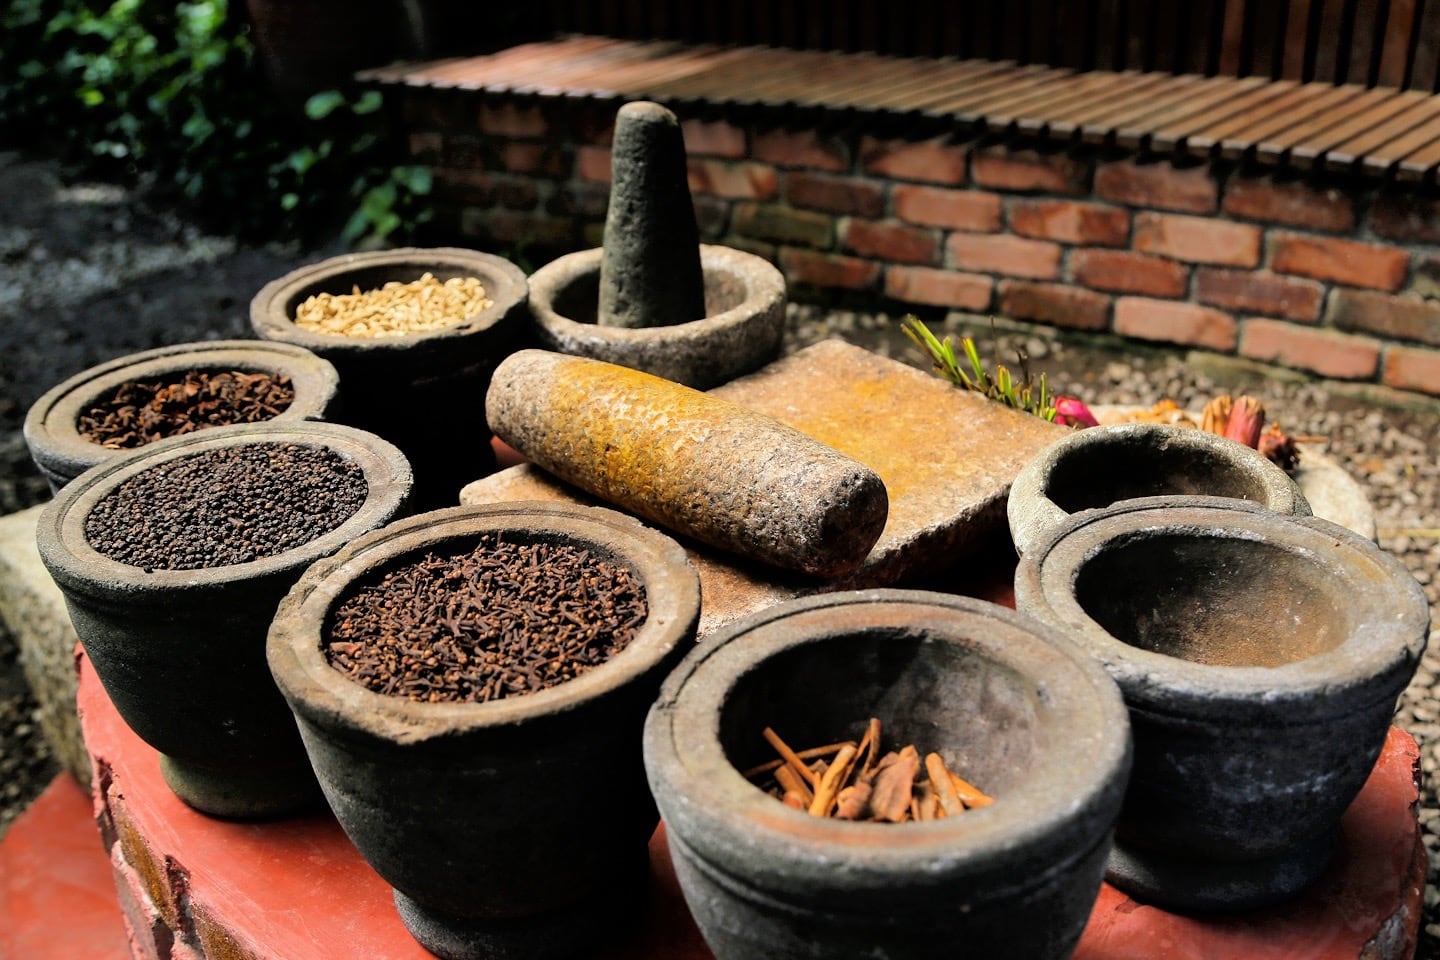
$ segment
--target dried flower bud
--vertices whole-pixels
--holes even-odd
[[[1201,429],[1217,435],[1224,436],[1230,419],[1234,400],[1229,394],[1216,397],[1207,403],[1202,413]]]
[[[1271,424],[1260,437],[1258,447],[1260,453],[1287,472],[1293,472],[1300,460],[1299,450],[1293,438],[1281,430],[1278,424]]]
[[[1092,427],[1100,425],[1086,404],[1077,398],[1066,396],[1056,397],[1055,405],[1056,413],[1056,422],[1069,426],[1084,427]]]
[[[1241,396],[1234,401],[1223,436],[1254,448],[1258,447],[1265,420],[1265,411],[1260,402],[1249,396]]]

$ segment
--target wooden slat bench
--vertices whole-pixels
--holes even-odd
[[[820,110],[892,121],[909,119],[949,125],[956,133],[1035,138],[1059,144],[1111,144],[1125,150],[1207,160],[1222,159],[1304,170],[1315,168],[1409,181],[1434,180],[1440,161],[1440,97],[1425,92],[1342,84],[1137,71],[1090,71],[970,59],[897,57],[874,54],[619,39],[580,35],[524,44],[484,56],[367,71],[362,78],[375,83],[475,90],[501,95],[566,97],[605,100],[651,99],[683,109],[701,106],[788,112]]]

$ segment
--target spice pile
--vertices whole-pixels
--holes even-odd
[[[486,702],[543,690],[575,678],[612,658],[629,644],[649,613],[643,587],[626,568],[603,560],[582,548],[558,543],[516,543],[487,532],[468,554],[433,555],[390,571],[341,600],[330,620],[324,650],[331,666],[374,692],[422,702]]]
[[[493,305],[478,278],[458,277],[441,282],[428,272],[418,280],[407,283],[392,281],[379,288],[362,292],[356,285],[350,294],[318,293],[297,306],[294,323],[300,328],[318,333],[350,337],[384,337],[426,332],[456,325]]]
[[[914,744],[881,755],[881,721],[872,717],[861,740],[840,742],[795,752],[768,726],[762,733],[778,755],[778,759],[744,772],[744,776],[787,805],[815,816],[847,820],[897,823],[934,820],[963,814],[967,810],[991,805],[993,799],[948,768],[937,752],[921,756]]]
[[[286,410],[294,400],[295,393],[289,377],[262,372],[189,370],[171,380],[128,381],[80,412],[75,427],[84,438],[110,449],[133,449],[167,437],[185,434],[209,427],[268,421]]]
[[[361,468],[327,447],[271,442],[222,447],[169,461],[135,475],[99,500],[85,519],[85,538],[100,554],[147,571],[213,568],[258,560],[291,550],[334,530],[359,509],[367,497],[368,486]]]

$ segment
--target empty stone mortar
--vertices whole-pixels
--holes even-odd
[[[444,958],[590,957],[635,920],[645,892],[648,841],[659,820],[646,786],[639,742],[644,719],[664,677],[694,640],[700,601],[698,577],[678,543],[631,518],[607,509],[533,501],[439,510],[409,518],[364,537],[308,570],[280,606],[267,642],[270,667],[295,716],[320,784],[340,824],[363,856],[392,887],[400,916],[413,936],[430,951]],[[648,617],[625,649],[575,679],[535,692],[487,702],[417,702],[373,692],[328,664],[322,645],[332,613],[358,582],[373,582],[387,570],[433,553],[442,556],[467,552],[488,531],[501,531],[510,542],[574,544],[631,571],[646,589]]]
[[[1199,429],[1147,423],[1129,423],[1079,429],[1054,442],[1026,465],[1016,477],[1007,502],[1009,527],[1016,550],[1022,555],[1047,532],[1080,511],[1105,507],[1131,498],[1166,495],[1218,496],[1254,502],[1285,515],[1310,516],[1311,510],[1298,486],[1282,469],[1250,447]]]
[[[271,679],[265,660],[265,637],[278,602],[309,564],[393,518],[405,503],[411,484],[409,467],[399,449],[378,437],[346,426],[315,422],[271,423],[222,427],[163,440],[107,461],[68,483],[40,516],[36,537],[42,560],[62,592],[79,639],[111,701],[130,728],[161,754],[160,765],[169,786],[189,805],[207,814],[235,818],[270,817],[321,804],[320,796],[289,711]],[[295,548],[253,561],[206,568],[149,571],[99,553],[87,540],[84,523],[96,504],[130,478],[197,453],[255,443],[289,443],[330,449],[361,468],[369,491],[359,509],[335,529]]]
[[[1250,909],[1281,901],[1308,886],[1328,864],[1339,819],[1364,783],[1382,748],[1395,707],[1425,648],[1430,615],[1423,591],[1401,564],[1362,536],[1317,517],[1286,517],[1252,503],[1208,496],[1140,498],[1074,516],[1031,547],[1016,573],[1017,607],[1055,627],[1107,669],[1123,691],[1134,731],[1135,764],[1109,867],[1109,880],[1142,901],[1180,910]]]
[[[681,889],[707,943],[719,959],[882,957],[900,960],[951,956],[1057,958],[1070,956],[1094,905],[1130,765],[1130,732],[1117,688],[1096,664],[1041,623],[988,602],[923,591],[878,590],[837,593],[785,602],[720,629],[690,654],[667,680],[644,728],[646,769],[664,820]],[[886,750],[908,744],[940,753],[949,767],[995,798],[992,805],[934,821],[893,824],[825,819],[788,807],[749,782],[740,772],[774,757],[761,732],[770,725],[795,749],[861,736],[870,715],[882,720]]]
[[[526,277],[516,265],[497,256],[465,248],[401,248],[343,255],[298,268],[264,286],[250,302],[250,324],[260,338],[299,345],[332,362],[339,374],[346,402],[341,421],[380,435],[399,446],[410,461],[417,481],[413,499],[417,509],[456,503],[460,487],[490,472],[495,467],[490,434],[484,420],[484,397],[495,366],[529,336]],[[441,281],[472,276],[480,280],[492,305],[458,324],[436,330],[393,336],[365,337],[313,332],[293,322],[299,305],[318,293],[341,294],[378,289],[389,282],[412,283],[428,272]]]
[[[765,259],[726,246],[700,245],[706,316],[702,318],[679,318],[671,325],[637,328],[602,326],[596,323],[603,249],[595,248],[563,256],[536,271],[529,279],[530,303],[541,347],[558,352],[606,361],[639,370],[698,389],[707,389],[758,369],[778,356],[783,332],[786,291],[783,275]]]
[[[83,436],[76,427],[81,413],[111,395],[119,386],[132,381],[166,381],[196,369],[210,374],[228,370],[288,376],[295,394],[291,405],[267,423],[326,418],[336,397],[338,378],[334,366],[304,348],[288,344],[248,340],[231,340],[177,344],[132,354],[91,367],[55,385],[30,407],[24,425],[24,435],[30,454],[54,492],[86,470],[127,451],[108,448]]]

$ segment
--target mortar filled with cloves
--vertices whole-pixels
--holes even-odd
[[[670,675],[646,723],[645,763],[682,891],[709,948],[720,958],[934,957],[937,944],[962,944],[975,956],[1067,957],[1074,948],[1098,890],[1131,759],[1128,724],[1118,690],[1099,667],[1037,621],[985,601],[922,591],[876,590],[826,594],[778,604],[712,632]]]

